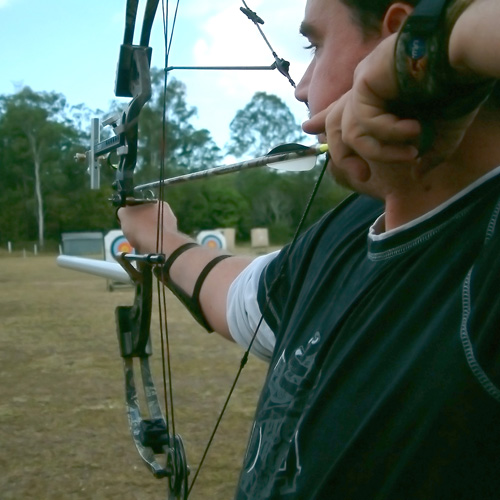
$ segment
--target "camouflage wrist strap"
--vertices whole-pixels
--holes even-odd
[[[400,95],[395,112],[401,115],[423,120],[444,119],[455,119],[470,113],[480,106],[492,91],[495,80],[461,75],[449,65],[448,52],[449,37],[456,21],[473,0],[422,0],[408,18],[400,32],[395,46],[395,66]]]

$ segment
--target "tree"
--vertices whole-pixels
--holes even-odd
[[[274,147],[280,144],[304,141],[305,137],[294,116],[284,102],[278,96],[258,91],[244,109],[238,111],[230,126],[230,141],[227,147],[227,152],[239,158],[248,155],[252,157],[265,155]]]
[[[281,172],[271,169],[261,169],[245,172],[235,177],[235,186],[247,201],[250,211],[247,222],[251,227],[264,226],[268,228],[273,243],[280,244],[289,241],[293,235],[307,203],[319,173],[319,167],[314,171],[295,173]],[[228,152],[238,157],[245,155],[262,156],[279,144],[304,141],[305,137],[288,107],[276,96],[258,91],[244,109],[238,111],[230,126],[231,138],[228,148]],[[348,191],[336,185],[331,178],[324,178],[310,211],[306,225],[314,222],[346,196]]]
[[[213,229],[223,227],[232,227],[236,229],[239,235],[243,233],[246,237],[249,208],[247,201],[234,186],[234,179],[228,176],[189,183],[174,187],[166,192],[166,199],[171,205],[178,218],[180,231],[193,235],[204,229]]]
[[[16,199],[15,205],[19,208],[23,203],[25,208],[33,211],[36,220],[39,246],[43,248],[45,241],[44,185],[50,183],[62,151],[67,150],[78,135],[67,116],[68,106],[64,97],[54,92],[36,93],[26,86],[14,95],[0,97],[0,133],[2,137],[2,162],[0,166],[2,177],[8,180],[5,187],[6,191],[3,196],[4,204],[7,199],[11,204]]]
[[[0,96],[0,175],[2,179],[0,194],[0,240],[30,241],[37,238],[42,248],[46,238],[59,239],[62,231],[105,230],[118,226],[109,200],[114,173],[112,169],[101,168],[101,189],[97,192],[90,191],[86,163],[74,163],[74,156],[89,149],[89,117],[97,115],[84,105],[69,107],[62,95],[55,93],[37,93],[26,87],[13,95]],[[139,183],[157,179],[162,157],[166,168],[164,175],[169,176],[210,167],[220,162],[221,153],[208,131],[196,129],[191,122],[197,110],[187,104],[185,86],[173,78],[163,92],[163,71],[152,69],[153,96],[140,117],[138,161],[135,180]],[[225,199],[237,199],[238,193],[228,195],[227,191],[217,198],[219,207]],[[109,114],[114,116],[123,108],[123,103],[113,102]],[[230,211],[219,210],[217,221],[224,222],[223,212],[229,218]],[[203,223],[200,213],[190,226],[194,227]],[[111,136],[111,131],[103,130],[102,139]],[[188,202],[185,207],[192,216],[193,212]],[[163,128],[163,116],[168,122]],[[207,191],[204,203],[210,198]]]
[[[166,168],[163,176],[169,176],[190,171],[202,170],[213,166],[221,161],[221,153],[207,129],[196,129],[191,122],[197,112],[196,108],[188,105],[186,101],[186,89],[184,83],[172,78],[164,92],[163,70],[152,68],[152,98],[141,113],[139,135],[140,140],[139,148],[138,178],[141,182],[157,178],[162,157]],[[163,121],[164,116],[166,121],[164,128]]]

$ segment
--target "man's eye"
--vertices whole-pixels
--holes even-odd
[[[317,49],[317,47],[316,45],[311,43],[311,44],[308,45],[303,48],[306,50],[310,50],[313,52],[313,56]]]

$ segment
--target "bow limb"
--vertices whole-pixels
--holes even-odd
[[[127,4],[126,23],[124,42],[120,47],[120,51],[115,89],[115,96],[120,97],[132,97],[132,100],[122,115],[119,124],[115,125],[114,130],[120,139],[117,151],[120,159],[113,187],[117,191],[112,200],[116,206],[123,206],[129,204],[134,204],[138,201],[133,197],[134,187],[133,176],[137,161],[138,126],[140,113],[145,105],[151,98],[151,81],[150,68],[152,49],[148,46],[150,33],[159,0],[148,0],[145,13],[140,45],[133,45],[133,35],[138,4],[138,0],[129,0]]]
[[[157,394],[148,358],[152,355],[151,345],[150,326],[152,307],[153,283],[151,262],[137,261],[137,268],[131,265],[126,255],[122,254],[118,260],[127,271],[136,286],[136,293],[133,306],[120,306],[115,309],[118,337],[125,375],[126,404],[130,430],[136,447],[142,459],[156,478],[168,478],[169,499],[187,499],[187,480],[189,471],[181,436],[171,434],[168,421],[164,418]],[[146,401],[149,418],[144,420],[140,408],[134,368],[135,361],[139,362],[143,393]],[[163,455],[164,465],[160,465],[156,455]]]

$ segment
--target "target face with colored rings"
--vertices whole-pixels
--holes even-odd
[[[133,253],[133,248],[125,237],[123,235],[114,239],[111,244],[111,252],[114,257],[122,253]]]
[[[211,249],[226,249],[226,241],[224,236],[221,232],[217,231],[203,231],[198,234],[197,240],[198,244]]]

